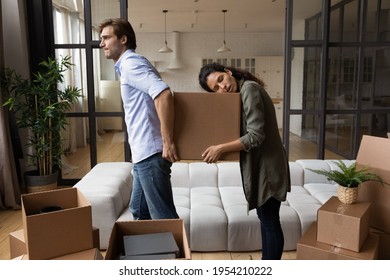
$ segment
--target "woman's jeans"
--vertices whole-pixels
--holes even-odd
[[[280,260],[283,252],[284,242],[284,238],[282,228],[281,228],[279,212],[280,210],[281,202],[276,199],[271,197],[262,206],[257,208],[257,215],[260,220],[262,240],[262,260]]]
[[[133,171],[133,187],[130,205],[130,212],[132,213],[135,220],[158,219],[168,219],[179,218],[173,200],[172,188],[170,178],[172,164],[170,161],[163,159],[161,153],[157,153],[142,161],[134,164]]]

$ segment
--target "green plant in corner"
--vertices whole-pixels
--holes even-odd
[[[61,158],[63,154],[61,132],[67,125],[66,113],[71,109],[71,105],[77,101],[81,91],[77,87],[64,85],[64,72],[71,68],[72,64],[69,56],[61,57],[59,61],[50,57],[39,64],[39,70],[32,75],[32,81],[24,78],[13,69],[7,68],[1,78],[1,88],[6,97],[3,105],[14,111],[17,124],[19,128],[27,128],[31,130],[31,135],[26,140],[26,145],[32,148],[33,152],[28,154],[29,164],[37,167],[37,175],[43,176],[53,174],[57,169],[61,168],[62,163]]]
[[[384,182],[381,177],[374,173],[368,171],[368,167],[363,167],[359,169],[358,168],[355,162],[348,166],[344,162],[340,160],[333,162],[338,166],[340,170],[319,170],[307,169],[318,174],[324,175],[329,181],[333,181],[344,187],[351,188],[355,188],[360,186],[363,182],[370,181],[380,182],[383,186],[384,184],[389,185],[389,184]]]

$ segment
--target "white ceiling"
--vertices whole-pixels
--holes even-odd
[[[222,10],[226,9],[226,32],[259,32],[264,31],[279,32],[284,30],[285,6],[285,0],[128,0],[128,6],[129,14],[128,18],[136,32],[164,32],[164,14],[161,10],[168,10],[167,15],[167,32],[175,31],[184,32],[223,32],[223,14]]]

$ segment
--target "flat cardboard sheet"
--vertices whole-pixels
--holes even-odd
[[[171,232],[180,250],[180,255],[177,259],[182,259],[186,260],[191,259],[191,253],[184,225],[184,221],[181,219],[162,219],[160,220],[141,220],[121,221],[117,221],[114,225],[110,237],[108,246],[105,257],[106,260],[117,260],[124,256],[124,246],[123,237],[126,235],[130,235],[154,233]]]
[[[170,232],[160,232],[158,233],[151,233],[130,235],[126,235],[123,237],[124,243],[125,256],[149,255],[164,254],[173,254],[179,257],[180,251],[172,233]]]

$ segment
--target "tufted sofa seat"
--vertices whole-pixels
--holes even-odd
[[[221,162],[214,164],[208,164],[201,162],[177,162],[172,165],[171,178],[175,204],[179,215],[184,221],[190,245],[192,251],[248,251],[261,250],[261,235],[259,222],[255,210],[247,211],[247,206],[242,187],[240,171],[238,162]],[[302,159],[289,163],[292,186],[292,190],[288,193],[286,201],[282,203],[280,212],[285,241],[284,250],[295,250],[299,239],[312,222],[316,221],[318,208],[337,193],[337,185],[329,181],[322,175],[317,174],[307,169],[334,169],[338,167],[330,160]],[[132,186],[132,163],[120,162],[107,162],[98,164],[74,186],[78,188],[91,203],[93,226],[100,228],[100,245],[102,250],[107,248],[112,227],[116,221],[133,220],[132,216],[128,209]],[[348,165],[355,161],[349,160],[343,160]]]

